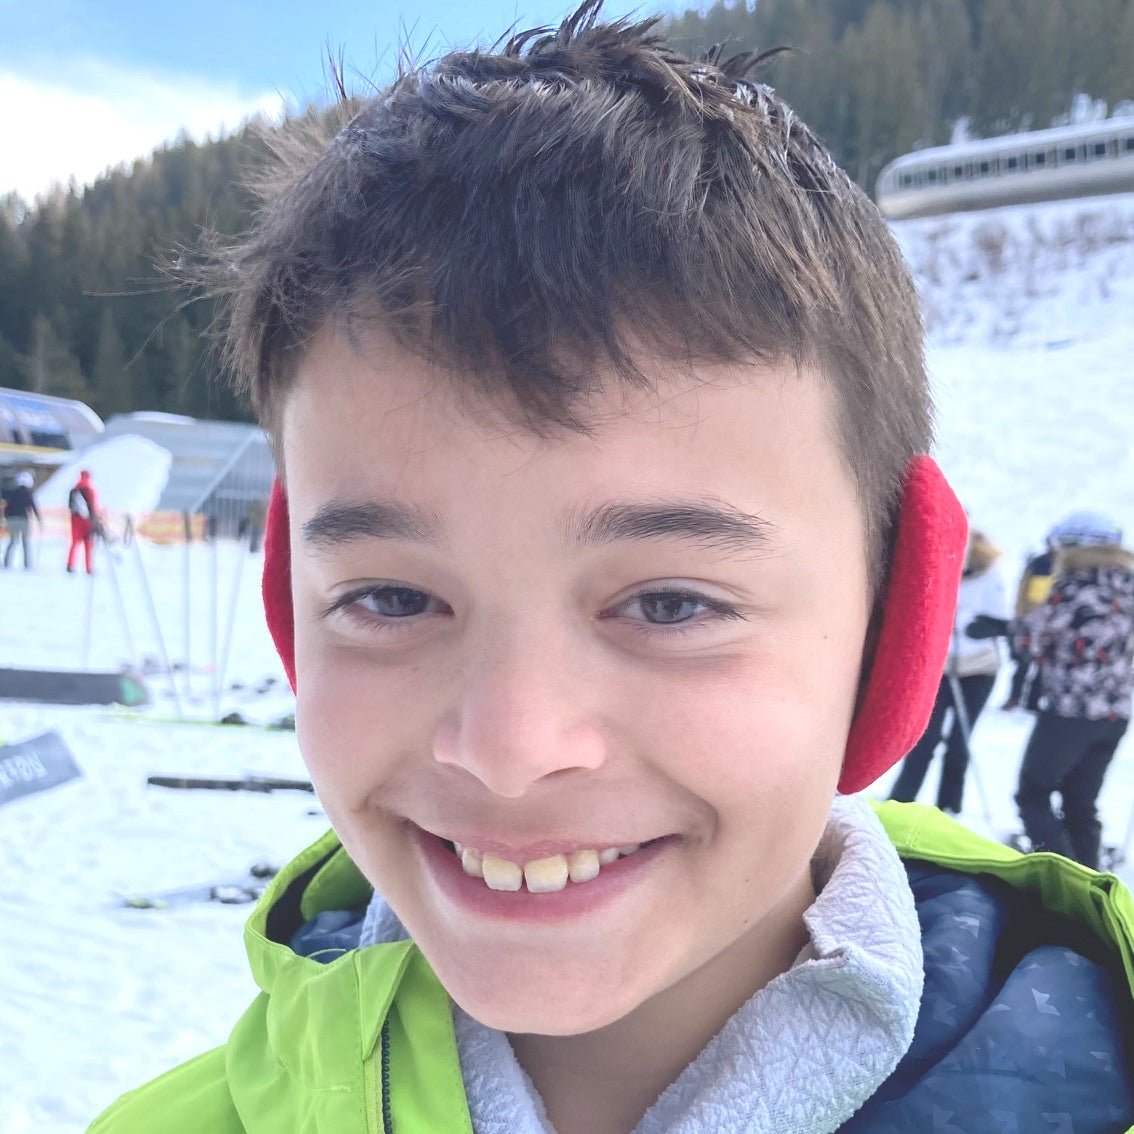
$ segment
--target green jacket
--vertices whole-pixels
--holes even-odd
[[[261,900],[246,926],[245,939],[252,972],[261,993],[237,1023],[228,1042],[124,1096],[94,1122],[88,1134],[391,1134],[472,1134],[448,998],[417,947],[408,941],[353,950],[326,964],[296,955],[286,943],[303,923],[325,910],[363,907],[372,890],[330,832],[287,865]],[[1134,901],[1119,881],[1050,854],[1021,855],[1005,846],[980,838],[935,810],[914,804],[885,803],[877,810],[902,859],[928,862],[963,873],[993,875],[1049,910],[1069,916],[1101,943],[1134,991]]]

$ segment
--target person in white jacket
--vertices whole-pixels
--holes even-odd
[[[933,711],[925,733],[904,760],[889,797],[906,803],[916,799],[929,765],[940,745],[945,745],[936,806],[955,815],[962,810],[964,782],[970,756],[968,740],[974,724],[990,696],[1001,661],[1000,647],[996,637],[973,637],[969,632],[978,618],[1006,621],[1010,616],[1004,582],[996,563],[1000,553],[982,531],[971,532],[968,553],[959,590],[952,645]],[[947,718],[953,720],[946,733]],[[960,712],[955,702],[959,692]]]

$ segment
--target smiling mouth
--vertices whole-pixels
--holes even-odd
[[[464,873],[470,877],[481,879],[489,890],[515,892],[525,888],[531,893],[552,893],[564,890],[569,883],[585,884],[597,878],[604,869],[663,839],[654,839],[643,843],[597,849],[586,849],[534,859],[520,864],[451,840],[444,840],[444,845],[459,858]]]

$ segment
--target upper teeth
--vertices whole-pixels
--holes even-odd
[[[490,889],[501,891],[518,891],[525,883],[530,893],[546,893],[565,889],[568,879],[576,883],[585,883],[597,877],[601,867],[637,851],[641,844],[632,844],[598,850],[586,849],[565,854],[557,854],[525,862],[522,866],[509,860],[454,842],[454,846],[466,874],[483,879]]]

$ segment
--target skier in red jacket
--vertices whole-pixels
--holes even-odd
[[[97,500],[89,469],[82,469],[76,483],[70,491],[68,501],[71,529],[71,541],[66,564],[67,573],[73,572],[76,554],[80,545],[84,548],[85,567],[88,575],[93,574],[93,551],[94,539],[101,527],[98,511]]]

